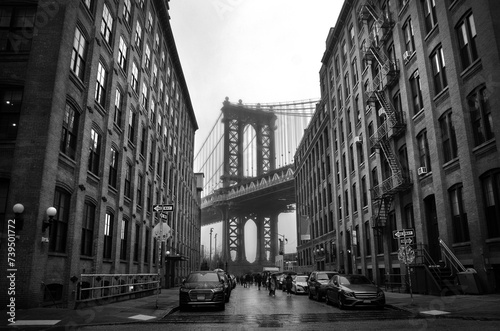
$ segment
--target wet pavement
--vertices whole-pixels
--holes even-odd
[[[233,323],[249,323],[261,326],[279,327],[282,320],[297,323],[320,322],[356,320],[382,319],[435,318],[446,318],[485,321],[500,321],[500,294],[478,295],[461,295],[442,297],[416,294],[412,296],[406,293],[386,292],[386,308],[382,310],[353,310],[341,311],[336,307],[327,306],[324,302],[310,301],[306,296],[290,297],[278,290],[275,298],[269,296],[264,292],[258,292],[256,287],[245,288],[236,286],[234,294],[238,294],[238,304],[228,304],[226,311],[216,312],[199,312],[196,319],[200,323],[208,322]],[[194,323],[193,314],[184,315],[178,311],[178,288],[162,289],[160,294],[136,299],[79,309],[43,308],[21,309],[16,311],[15,324],[8,323],[6,310],[0,312],[3,317],[0,323],[0,329],[54,330],[85,326],[110,325],[169,321],[176,322]],[[268,310],[266,302],[273,300],[285,309],[286,313],[277,310],[273,312]],[[256,308],[251,311],[246,310],[250,303]]]

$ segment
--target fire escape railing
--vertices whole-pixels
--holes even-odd
[[[410,185],[409,174],[404,173],[397,157],[392,150],[390,139],[398,136],[404,132],[405,126],[404,119],[401,110],[395,108],[385,95],[385,91],[398,81],[399,77],[398,62],[386,56],[383,45],[392,33],[394,25],[391,14],[388,10],[380,10],[369,0],[361,7],[359,14],[361,20],[368,22],[374,19],[368,43],[362,50],[365,60],[371,65],[376,65],[378,70],[366,92],[369,103],[379,103],[381,108],[376,110],[385,112],[386,119],[369,138],[371,147],[381,149],[388,163],[391,173],[389,177],[385,179],[378,185],[372,187],[372,205],[374,212],[372,219],[372,226],[378,229],[385,226],[392,201],[395,194],[407,189]]]

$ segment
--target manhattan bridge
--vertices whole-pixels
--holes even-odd
[[[220,253],[221,260],[227,263],[227,267],[234,272],[260,271],[264,266],[274,266],[275,258],[279,251],[278,216],[282,213],[295,211],[294,166],[293,157],[304,133],[315,111],[318,100],[304,100],[278,103],[254,104],[233,103],[226,97],[220,114],[206,139],[195,156],[194,165],[195,172],[204,173],[204,185],[202,195],[202,226],[222,222],[222,249]],[[250,221],[254,221],[257,231],[255,246],[255,261],[249,263],[245,249],[245,225]]]

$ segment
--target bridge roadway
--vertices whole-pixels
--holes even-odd
[[[217,190],[216,192],[203,198],[202,201],[202,226],[225,221],[221,208],[229,207],[229,217],[236,215],[248,215],[256,212],[265,213],[280,213],[293,211],[290,206],[295,204],[295,186],[293,174],[293,166],[289,165],[275,170],[258,177],[249,178],[241,184]]]

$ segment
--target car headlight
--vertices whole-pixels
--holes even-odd
[[[219,285],[221,286],[217,286],[213,289],[214,291],[215,292],[219,292],[224,291],[224,287],[225,289],[224,285]]]
[[[190,290],[186,288],[182,287],[180,288],[180,292],[188,293]]]
[[[341,292],[345,295],[343,296],[350,297],[354,297],[354,292],[346,291],[344,290]]]
[[[385,295],[383,291],[378,291],[377,293],[377,297],[384,297]]]

